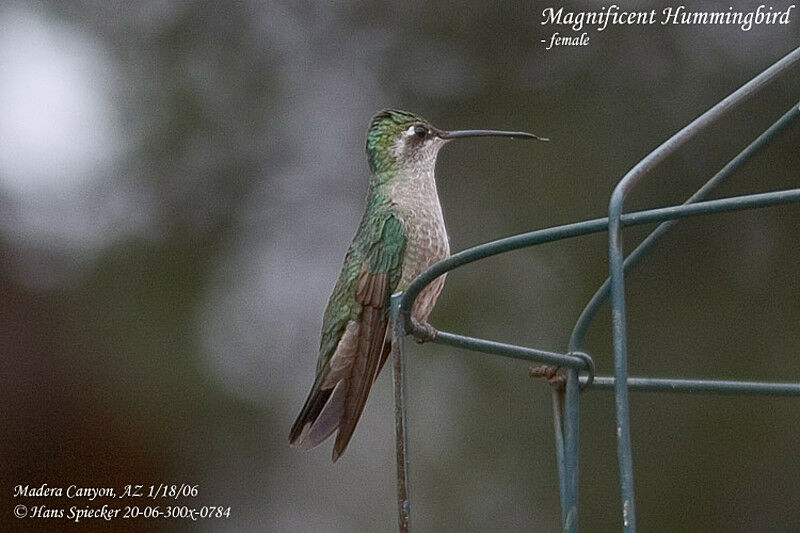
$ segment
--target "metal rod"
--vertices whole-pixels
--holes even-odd
[[[565,504],[563,529],[565,533],[578,533],[578,511],[579,447],[578,443],[579,437],[579,407],[580,403],[578,373],[576,369],[571,368],[566,371],[567,376],[565,400],[564,429],[564,480],[566,484],[564,503]]]
[[[552,388],[553,400],[553,407],[554,429],[559,487],[559,491],[561,514],[562,530],[566,530],[567,519],[566,510],[568,507],[566,503],[566,496],[567,482],[565,476],[564,445],[564,420],[565,392],[557,388]]]
[[[622,239],[621,234],[623,204],[626,197],[639,180],[668,156],[697,134],[716,121],[728,111],[756,92],[800,60],[800,46],[694,120],[642,159],[619,181],[612,194],[609,203],[608,243],[609,253],[610,291],[612,303],[612,329],[614,360],[614,382],[617,444],[622,508],[623,532],[634,532],[636,527],[633,474],[627,378],[627,346]]]
[[[578,357],[499,342],[459,335],[443,331],[438,331],[433,342],[469,350],[523,360],[562,367],[570,367],[582,369],[586,369],[586,362]]]
[[[638,391],[671,392],[791,396],[800,396],[800,383],[740,381],[628,377],[629,390]],[[458,335],[438,330],[435,342],[468,350],[497,355],[544,364],[549,364],[577,370],[588,370],[586,362],[579,357],[563,354]],[[568,400],[555,389],[553,402],[557,433],[556,446],[560,463],[563,456],[563,439],[566,432],[566,424],[563,417]],[[580,386],[593,390],[612,390],[614,385],[614,378],[610,376],[596,376],[591,384],[585,375],[579,379]]]
[[[402,294],[400,303],[401,317],[405,319],[405,315],[421,290],[439,276],[466,264],[488,257],[527,247],[554,241],[602,232],[608,228],[608,217],[603,217],[519,234],[475,246],[457,253],[444,260],[437,262],[413,280]],[[666,207],[624,214],[622,216],[622,226],[638,225],[680,218],[730,211],[767,207],[800,201],[800,188],[712,200],[686,205]],[[406,321],[406,331],[411,331],[411,325]]]
[[[787,396],[800,396],[800,383],[760,382],[720,380],[680,379],[628,377],[627,381],[630,391],[659,392],[706,393],[713,394],[752,395]],[[589,386],[589,390],[612,390],[614,385],[614,378],[609,376],[596,376],[593,384]]]
[[[617,449],[622,511],[622,524],[624,532],[634,533],[636,529],[634,498],[634,488],[632,458],[627,380],[627,370],[626,323],[622,263],[621,220],[622,196],[616,193],[612,197],[609,220],[609,245],[612,310],[612,326],[615,382],[614,383]]]
[[[401,371],[397,372],[399,339],[412,328],[405,317],[416,296],[426,285],[443,273],[482,258],[537,244],[604,231],[607,227],[608,219],[602,218],[534,231],[483,244],[463,251],[435,264],[413,281],[405,292],[393,297],[393,354],[395,358],[395,395],[398,441],[398,502],[406,502],[400,508],[400,516],[408,520],[407,475],[405,451],[405,415],[403,408],[402,360],[398,360]],[[764,207],[800,201],[800,188],[701,202],[689,205],[667,207],[622,215],[621,219],[622,225],[635,225],[693,216],[729,211]],[[470,350],[572,368],[587,369],[586,361],[578,357],[480,339],[439,331],[434,342]],[[562,502],[568,503],[564,483],[568,478],[561,469],[565,467],[563,436],[565,430],[561,429],[556,441]],[[562,415],[558,415],[557,428],[564,428],[565,422]],[[562,512],[563,525],[567,526],[567,513]],[[401,491],[406,495],[405,499],[400,495]]]
[[[676,149],[787,69],[800,58],[799,47],[685,127],[634,166],[616,186],[609,202],[609,217],[560,226],[513,236],[474,247],[435,264],[415,279],[404,293],[393,295],[391,312],[394,370],[395,405],[397,449],[398,509],[400,531],[408,531],[409,513],[406,420],[404,400],[403,338],[412,329],[408,319],[408,311],[421,290],[440,275],[468,263],[497,254],[542,243],[609,230],[609,292],[612,298],[612,325],[614,356],[614,378],[599,376],[591,386],[601,389],[614,388],[623,522],[623,531],[636,531],[633,489],[633,477],[628,396],[628,390],[749,394],[800,395],[800,384],[635,378],[628,379],[624,293],[624,271],[651,247],[674,223],[663,223],[638,247],[626,263],[622,256],[621,228],[626,225],[660,222],[691,216],[800,201],[800,188],[650,210],[626,215],[622,213],[624,199],[639,179]],[[580,382],[576,368],[586,367],[586,361],[571,356],[440,332],[438,342],[472,350],[560,365],[568,367],[567,392],[565,396],[554,393],[554,418],[562,510],[562,524],[565,531],[577,531],[579,402],[578,389]],[[687,204],[702,198],[751,156],[794,116],[795,107],[735,158],[688,200]],[[591,300],[577,322],[570,341],[569,353],[577,351],[590,321],[605,296],[605,283]]]
[[[400,293],[394,293],[391,298],[390,318],[391,336],[391,351],[393,362],[393,380],[395,411],[396,452],[397,472],[397,486],[398,528],[401,533],[407,533],[409,529],[410,504],[408,484],[407,424],[405,401],[405,386],[404,347],[405,331],[400,309]]]
[[[728,163],[689,198],[685,201],[683,205],[695,203],[706,198],[712,190],[727,180],[730,175],[744,164],[776,135],[800,116],[800,105],[796,104]],[[606,302],[610,293],[610,277],[606,279],[589,301],[576,322],[569,341],[569,351],[576,351],[581,349],[587,331],[600,307]],[[623,263],[623,270],[627,272],[635,264],[676,224],[678,220],[669,220],[662,223],[641,242],[625,259]]]

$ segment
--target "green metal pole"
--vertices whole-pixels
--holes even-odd
[[[410,508],[410,501],[408,485],[407,421],[405,402],[404,341],[406,333],[400,305],[402,293],[394,293],[391,298],[390,318],[391,336],[391,353],[393,361],[393,377],[395,413],[397,484],[398,528],[401,533],[409,532]]]
[[[796,104],[779,119],[728,163],[689,198],[682,205],[687,205],[704,200],[711,192],[715,188],[726,181],[730,175],[743,165],[775,136],[800,116],[800,104]],[[585,307],[575,324],[569,342],[569,351],[576,351],[581,349],[587,331],[598,310],[607,300],[610,293],[610,278],[607,278],[597,290]],[[678,221],[673,219],[663,222],[640,243],[624,260],[623,267],[625,273],[652,249],[662,236],[668,232]]]
[[[633,532],[636,528],[633,474],[627,377],[627,342],[622,239],[621,235],[623,204],[626,197],[641,178],[672,153],[731,109],[762,88],[792,66],[800,57],[800,46],[771,66],[686,126],[637,163],[618,183],[610,197],[608,227],[610,287],[612,306],[612,329],[614,360],[616,429],[622,510],[623,532]]]

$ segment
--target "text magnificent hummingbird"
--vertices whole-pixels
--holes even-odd
[[[367,133],[366,150],[370,171],[366,210],[344,260],[344,264],[325,311],[315,381],[301,411],[290,432],[290,443],[305,450],[317,446],[338,429],[332,455],[335,462],[346,449],[362,412],[371,387],[391,351],[388,330],[390,294],[403,290],[417,276],[436,262],[449,256],[449,244],[435,182],[434,172],[437,155],[442,146],[452,139],[483,136],[502,136],[546,140],[530,133],[488,130],[442,131],[426,120],[409,112],[390,109],[379,112],[373,117]],[[426,322],[444,284],[444,274],[426,287],[418,296],[411,312],[411,322],[427,331],[433,330]]]

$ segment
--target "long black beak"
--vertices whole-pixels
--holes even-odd
[[[443,139],[447,140],[459,138],[470,137],[499,136],[518,138],[524,138],[535,139],[541,141],[550,141],[546,138],[540,137],[531,133],[523,132],[502,131],[494,130],[458,130],[456,131],[443,131],[439,132],[438,136]]]

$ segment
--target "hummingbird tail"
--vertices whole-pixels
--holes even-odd
[[[358,328],[352,328],[362,334],[350,338],[352,344],[346,340],[341,343],[342,353],[353,352],[338,360],[334,358],[317,378],[301,411],[290,432],[289,439],[291,445],[304,449],[311,449],[325,441],[334,431],[338,430],[333,452],[334,462],[343,454],[352,436],[363,409],[372,384],[383,366],[390,351],[390,343],[386,335],[386,322],[379,309],[366,308]]]
[[[399,264],[399,258],[386,255],[387,246],[396,256],[401,248],[395,246],[389,247],[388,240],[384,239],[373,246],[370,253],[375,256],[362,266],[350,289],[360,307],[358,316],[349,319],[345,324],[334,322],[337,326],[336,332],[339,336],[333,353],[321,355],[317,376],[308,398],[290,433],[290,443],[303,449],[316,446],[337,430],[332,456],[334,462],[344,453],[362,413],[371,387],[388,356],[390,340],[387,336],[388,310],[389,297],[397,281],[393,281],[391,290],[388,285],[389,277],[387,269],[393,264]],[[392,218],[393,223],[386,222],[382,235],[386,234],[386,226],[402,232],[399,222]],[[377,270],[366,268],[367,264],[376,266]]]
[[[317,378],[297,419],[291,429],[289,440],[291,445],[307,450],[315,447],[324,441],[338,428],[343,411],[346,389],[344,380],[340,381],[335,387],[326,389],[321,387],[322,380]]]
[[[362,311],[357,351],[358,355],[353,362],[350,372],[344,409],[335,442],[332,457],[334,462],[343,454],[351,438],[362,413],[372,385],[376,378],[388,351],[389,341],[386,335],[387,317],[383,309],[379,307],[365,306]]]

